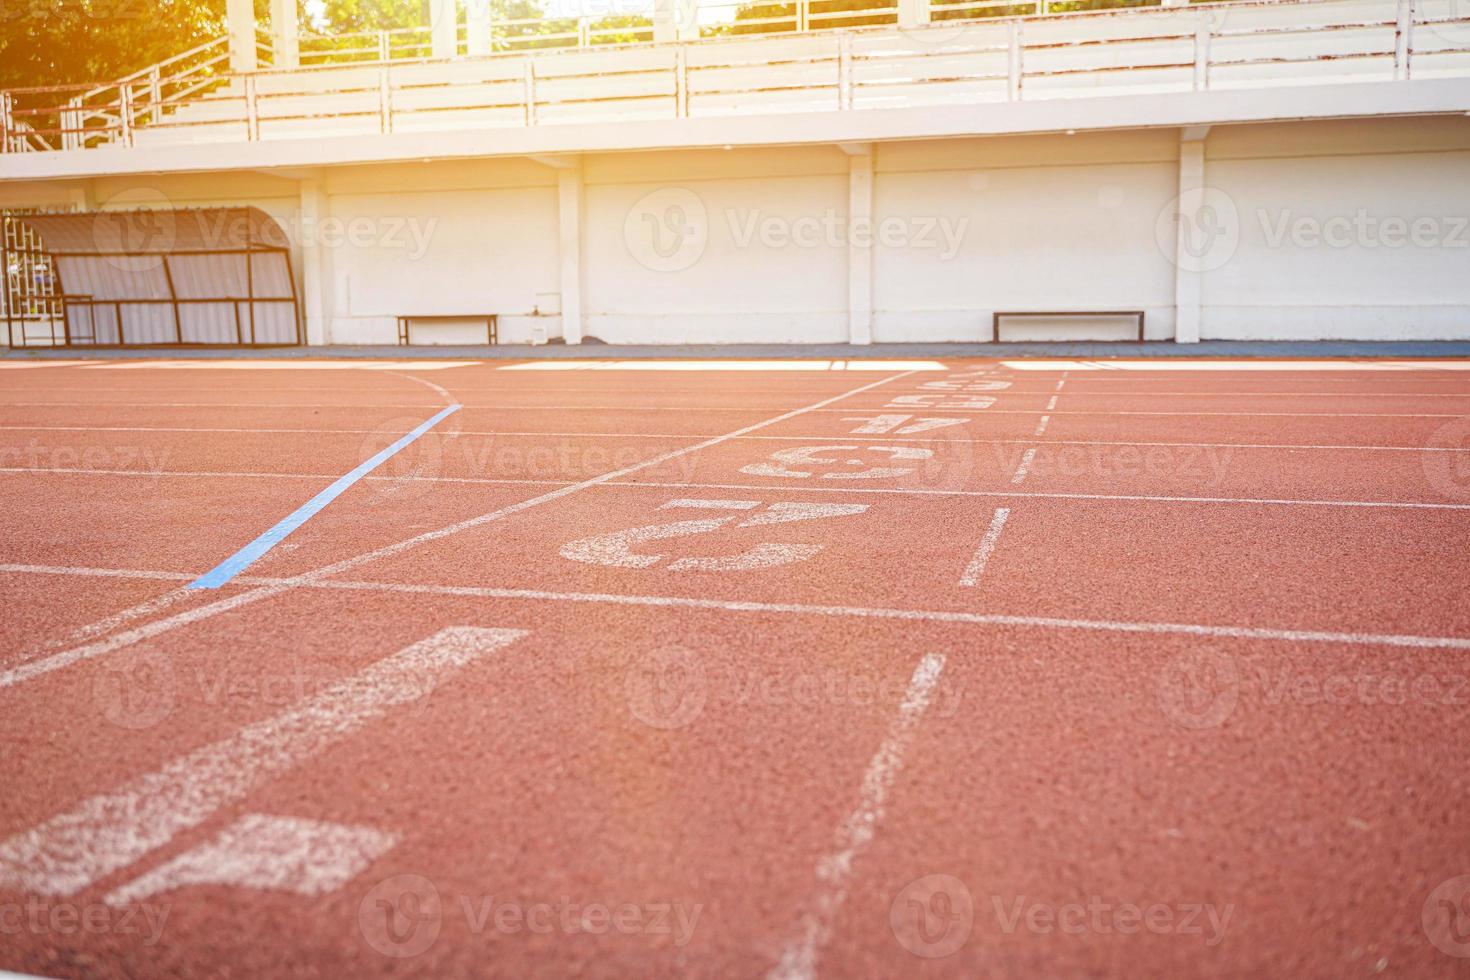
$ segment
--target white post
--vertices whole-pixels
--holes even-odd
[[[1024,78],[1024,47],[1022,35],[1022,21],[1018,18],[1012,18],[1008,25],[1008,100],[1019,101],[1022,97],[1022,90]]]
[[[1398,0],[1395,39],[1395,79],[1409,79],[1411,75],[1411,62],[1414,22],[1416,14],[1414,0]]]
[[[699,40],[698,9],[698,0],[654,0],[653,23],[653,41],[658,42],[687,41]]]
[[[670,42],[677,39],[677,6],[678,0],[655,0],[653,15],[653,38],[655,42]]]
[[[226,0],[229,58],[230,71],[238,73],[252,72],[257,69],[256,25],[253,0]]]
[[[78,212],[88,212],[96,210],[96,201],[94,188],[91,181],[82,181],[73,186],[68,187],[68,194],[71,210]]]
[[[445,59],[454,57],[457,52],[457,7],[456,0],[430,0],[431,55],[436,59]]]
[[[898,0],[898,24],[900,28],[918,27],[929,23],[931,18],[929,0]]]
[[[873,214],[874,158],[871,144],[848,145],[842,148],[849,153],[849,232],[848,236],[849,306],[849,342],[853,344],[870,344],[872,340],[873,316]]]
[[[491,15],[489,0],[466,0],[467,50],[469,55],[488,55],[491,50]]]
[[[1209,87],[1209,73],[1211,38],[1213,26],[1213,19],[1210,11],[1205,10],[1200,13],[1200,20],[1196,28],[1194,44],[1194,64],[1193,87],[1195,91],[1206,91]]]
[[[580,159],[575,166],[558,170],[559,253],[562,329],[563,338],[567,344],[580,344],[583,336],[583,319],[581,289],[583,179]]]
[[[1204,133],[1185,130],[1180,143],[1179,186],[1179,208],[1175,262],[1175,285],[1176,311],[1175,342],[1180,343],[1196,343],[1200,341],[1201,313],[1201,276],[1195,260],[1189,251],[1191,229],[1198,227],[1202,219],[1203,191],[1205,184],[1205,152]]]
[[[274,60],[274,67],[292,69],[299,67],[299,28],[297,0],[271,0],[270,7],[271,31]]]
[[[317,346],[330,343],[330,316],[328,293],[325,287],[327,271],[327,255],[321,241],[322,223],[328,207],[327,198],[318,180],[311,179],[300,182],[300,225],[303,305],[307,344]]]

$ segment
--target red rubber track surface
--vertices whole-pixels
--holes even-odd
[[[1470,371],[1243,363],[1221,370],[954,360],[872,370],[517,370],[506,362],[398,370],[64,366],[0,372],[0,968],[50,976],[1063,976],[1463,976],[1470,958],[1470,854],[1463,744],[1470,711]],[[437,677],[437,686],[309,748],[165,832],[142,801],[106,808],[99,831],[69,837],[72,815],[313,701],[327,705],[365,672],[450,626],[525,630],[515,641]],[[262,816],[376,831],[391,842],[314,888],[247,880],[239,859],[209,859],[207,881],[176,882],[130,904],[108,904],[114,893],[209,850],[236,821]],[[463,406],[218,591],[181,591],[336,479],[450,403]],[[190,770],[203,798],[273,751],[259,742],[244,759]],[[878,415],[960,420],[916,433],[873,432]],[[57,884],[67,863],[101,868],[79,883]]]

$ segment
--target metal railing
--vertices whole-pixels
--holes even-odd
[[[222,38],[171,60],[200,59],[174,75],[155,69],[67,99],[72,125],[48,130],[27,125],[46,110],[13,110],[12,93],[0,93],[0,143],[9,153],[131,142],[136,127],[187,133],[193,126],[234,129],[223,139],[251,141],[333,131],[316,123],[330,119],[343,134],[489,126],[536,125],[609,110],[650,118],[681,118],[706,112],[768,111],[773,101],[792,100],[805,108],[847,110],[897,100],[919,105],[939,90],[965,102],[1049,98],[1059,84],[1103,85],[1132,73],[1162,91],[1210,90],[1215,73],[1272,73],[1268,85],[1350,71],[1357,62],[1383,78],[1406,79],[1413,73],[1417,29],[1450,27],[1425,49],[1429,55],[1470,51],[1470,11],[1448,17],[1420,18],[1414,0],[1208,0],[1187,6],[1139,7],[1059,13],[1055,8],[1078,0],[1051,0],[1050,13],[1016,17],[949,17],[922,28],[849,27],[817,29],[811,8],[804,15],[809,36],[800,48],[764,49],[763,44],[791,36],[724,34],[693,42],[601,44],[579,27],[578,46],[645,52],[620,65],[601,58],[584,62],[575,50],[508,48],[481,56],[441,60],[395,56],[427,45],[418,31],[376,32],[372,46],[332,48],[341,62],[231,76],[217,70],[225,56]],[[937,8],[1006,9],[1006,0],[944,0]],[[538,38],[564,39],[555,30]],[[356,42],[367,34],[334,38]],[[188,101],[191,112],[173,112]]]
[[[0,92],[0,153],[84,148],[111,143],[131,145],[133,131],[140,126],[160,123],[177,109],[229,80],[229,57],[227,37],[221,36],[111,83],[22,88]]]

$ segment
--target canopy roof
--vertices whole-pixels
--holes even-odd
[[[61,299],[69,344],[288,344],[301,342],[298,306],[288,240],[280,225],[259,208],[235,207],[178,210],[168,209],[13,215],[13,219],[35,231],[40,249],[52,258],[57,296]]]
[[[279,224],[263,211],[253,207],[187,209],[150,209],[17,215],[15,219],[31,227],[42,238],[46,251],[54,255],[152,255],[174,253],[240,252],[261,249],[289,249],[289,241]]]

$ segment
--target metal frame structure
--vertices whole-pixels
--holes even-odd
[[[411,345],[410,327],[413,320],[457,321],[483,319],[485,323],[487,334],[487,345],[498,345],[498,314],[477,314],[469,315],[437,314],[415,315],[410,314],[397,316],[398,344],[402,346]]]
[[[1142,310],[1098,310],[1086,311],[1078,310],[1032,311],[994,311],[992,318],[992,342],[1000,342],[1000,326],[1002,318],[1015,317],[1049,318],[1082,317],[1096,318],[1107,317],[1134,317],[1137,321],[1137,341],[1144,342],[1146,312]]]
[[[24,212],[0,212],[0,304],[0,311],[5,321],[7,342],[10,347],[31,346],[32,335],[27,332],[27,324],[45,321],[49,326],[49,346],[63,346],[65,320],[57,293],[59,275],[54,263],[41,245],[38,235],[19,220]],[[44,284],[47,288],[36,291],[38,274],[45,274]],[[20,327],[21,344],[16,343],[16,326]],[[62,336],[57,333],[57,323],[62,324]],[[37,305],[45,306],[45,311],[37,311]]]
[[[242,246],[202,249],[174,249],[166,251],[93,251],[71,250],[54,254],[45,248],[43,235],[25,225],[26,213],[4,213],[7,228],[13,223],[28,231],[47,259],[56,290],[48,300],[57,304],[49,346],[104,348],[127,347],[188,347],[224,345],[203,341],[185,340],[181,307],[194,304],[231,305],[235,323],[235,346],[250,348],[297,346],[305,344],[302,314],[289,247],[255,241],[252,230]],[[168,298],[122,298],[98,299],[89,294],[67,292],[56,255],[72,258],[113,258],[123,255],[152,255],[159,258],[169,293]],[[197,297],[179,297],[169,258],[189,255],[245,256],[246,294]],[[172,308],[175,336],[174,341],[129,343],[125,333],[123,310],[129,306],[154,306],[167,305]],[[256,304],[287,304],[291,307],[294,343],[258,342],[256,332]],[[289,297],[256,297],[255,292],[255,256],[262,254],[280,254],[289,287]],[[16,317],[10,302],[5,305],[7,336],[12,348],[28,346],[23,319]],[[97,343],[97,309],[112,309],[118,343]],[[74,329],[73,314],[85,310],[89,334]],[[12,250],[7,246],[3,266],[6,276],[6,295],[12,294],[9,260]],[[22,322],[21,344],[15,343],[15,323]],[[54,324],[58,319],[63,330],[58,339]],[[247,316],[242,316],[240,304],[245,304]]]

